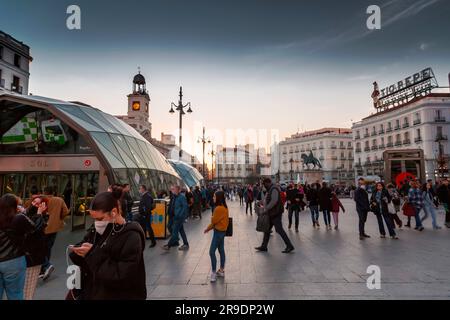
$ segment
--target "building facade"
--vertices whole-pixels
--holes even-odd
[[[450,93],[431,93],[425,96],[418,97],[404,104],[381,111],[371,115],[354,124],[352,128],[354,143],[355,161],[354,165],[356,176],[379,176],[383,181],[388,176],[393,176],[385,171],[386,167],[385,156],[386,152],[423,150],[425,176],[420,180],[431,179],[435,180],[438,174],[438,161],[440,157],[448,158],[450,151],[448,136],[450,132]],[[398,172],[416,171],[416,168],[408,168],[408,161],[399,163]]]
[[[272,150],[278,152],[272,154],[272,173],[277,180],[282,182],[289,181],[311,182],[305,178],[310,171],[304,164],[302,159],[311,154],[320,161],[322,168],[317,170],[321,175],[323,180],[333,184],[349,184],[354,182],[353,157],[353,145],[351,129],[345,128],[324,128],[317,130],[304,132],[295,134],[281,142],[277,146],[273,146]]]
[[[238,145],[234,147],[223,147],[221,144],[217,146],[216,156],[215,175],[216,180],[221,184],[228,184],[236,183],[240,184],[257,182],[256,181],[260,179],[257,171],[258,157],[254,144],[248,144],[246,145]]]
[[[28,94],[29,76],[30,76],[29,69],[30,63],[33,59],[30,55],[30,48],[23,43],[15,39],[11,36],[1,31],[0,32],[0,89],[3,89],[26,95]]]

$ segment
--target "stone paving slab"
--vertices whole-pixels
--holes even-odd
[[[276,233],[271,236],[268,253],[255,252],[254,247],[259,246],[262,240],[262,234],[255,231],[256,216],[245,215],[245,210],[236,202],[229,202],[230,212],[234,219],[234,236],[226,239],[226,277],[213,284],[209,283],[210,265],[209,248],[212,234],[203,235],[203,231],[210,219],[210,212],[205,212],[202,220],[191,220],[184,225],[190,244],[190,251],[181,252],[175,249],[166,252],[160,248],[166,241],[160,240],[157,247],[145,250],[148,295],[148,299],[296,299],[300,300],[335,299],[450,299],[450,249],[450,230],[446,228],[438,231],[431,230],[431,218],[425,221],[426,231],[420,232],[405,228],[397,230],[400,240],[380,239],[375,216],[369,213],[366,231],[373,237],[365,241],[359,241],[357,230],[358,223],[353,201],[344,198],[343,203],[347,212],[340,215],[339,230],[325,230],[321,214],[321,229],[312,228],[309,210],[300,213],[300,233],[287,229],[287,214],[283,218],[284,227],[297,250],[288,255],[281,253],[285,245]],[[67,291],[65,287],[66,277],[65,246],[79,241],[83,235],[82,231],[72,232],[64,231],[58,235],[53,253],[52,261],[57,269],[46,283],[39,282],[35,299],[63,299]],[[368,290],[366,284],[368,276],[366,270],[369,265],[378,265],[381,269],[381,290]],[[443,225],[444,215],[439,214],[439,223]]]

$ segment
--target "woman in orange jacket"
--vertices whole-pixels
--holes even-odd
[[[224,269],[225,265],[225,257],[224,240],[229,221],[229,217],[228,210],[225,198],[225,195],[223,191],[217,191],[214,195],[213,199],[215,204],[215,208],[211,219],[211,223],[204,232],[206,235],[210,230],[214,230],[213,238],[212,239],[209,253],[210,255],[212,267],[211,277],[210,281],[215,282],[217,276],[224,277],[225,273]],[[216,255],[215,253],[218,248],[220,256],[220,269],[216,272],[217,262]]]

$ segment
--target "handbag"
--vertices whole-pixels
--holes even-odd
[[[269,232],[271,228],[270,219],[269,215],[265,214],[262,214],[258,216],[257,221],[256,231],[261,232],[265,232],[263,233]]]
[[[403,212],[404,215],[410,217],[414,217],[415,215],[415,208],[409,203],[405,203],[402,208]]]
[[[229,221],[227,229],[225,235],[227,237],[232,237],[233,235],[233,218],[229,217]]]

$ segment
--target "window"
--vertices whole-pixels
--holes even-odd
[[[3,59],[3,48],[4,47],[0,46],[0,59]]]
[[[392,123],[390,122],[388,122],[388,127],[387,125],[388,129],[392,129]]]
[[[16,54],[14,56],[14,64],[15,66],[20,68],[20,65],[21,59],[20,55]]]
[[[15,76],[13,76],[13,82],[11,86],[11,90],[16,92],[20,93],[20,78]]]
[[[351,148],[352,147],[352,143],[350,142],[348,142],[348,148]]]
[[[441,110],[435,110],[436,116],[436,118],[441,118],[442,115]]]
[[[372,145],[375,146],[377,145],[377,140],[375,139],[372,140]]]
[[[384,145],[384,142],[385,140],[383,136],[381,139],[381,144]]]
[[[396,120],[396,128],[399,128],[400,126],[400,120]]]
[[[392,143],[392,136],[388,136],[388,143]]]
[[[437,129],[437,136],[442,136],[442,128],[444,127],[440,126],[439,126],[435,129]]]
[[[369,141],[365,141],[365,148],[369,148]]]

